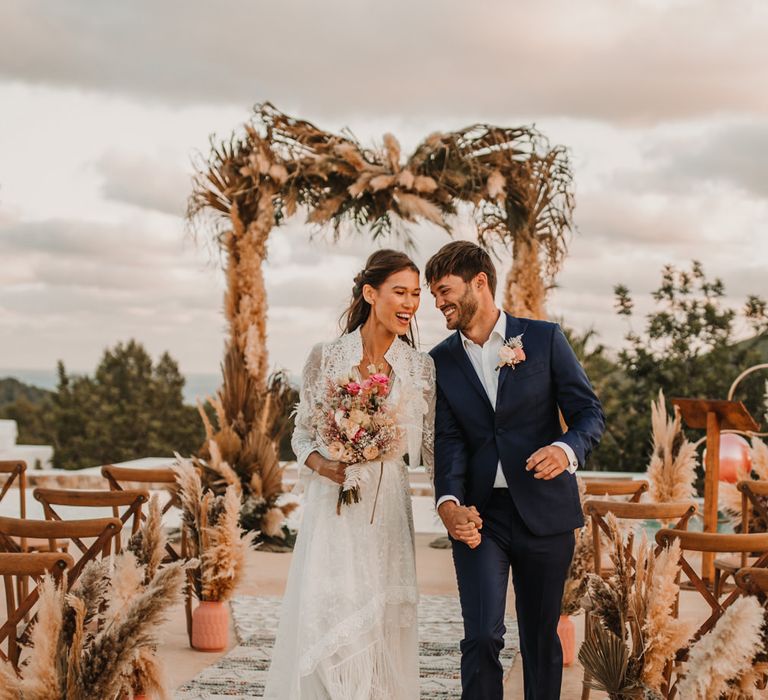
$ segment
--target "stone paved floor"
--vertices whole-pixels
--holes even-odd
[[[166,629],[165,641],[159,653],[165,663],[171,687],[176,687],[196,676],[200,671],[220,658],[225,653],[204,653],[191,650],[187,643],[183,611],[180,607],[173,611]],[[456,585],[450,551],[433,549],[428,546],[434,535],[421,534],[416,537],[417,566],[419,586],[422,593],[441,595],[456,594]],[[239,590],[239,595],[282,595],[290,561],[290,554],[280,554],[253,552],[248,555],[246,576]],[[579,700],[581,696],[581,684],[582,672],[578,664],[564,670],[561,699],[566,700]],[[505,686],[505,700],[523,700],[522,666],[518,657]],[[705,606],[694,593],[684,592],[681,599],[681,615],[692,619],[704,620]],[[576,618],[577,648],[583,639],[583,617]],[[510,587],[508,594],[508,610],[514,610],[514,595]],[[601,700],[608,696],[592,691],[591,700]],[[235,646],[235,636],[232,630],[230,637],[230,648]]]

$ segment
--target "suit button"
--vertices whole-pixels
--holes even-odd
[[[496,434],[499,435],[503,433],[504,432],[504,428],[500,427],[497,427],[496,430]]]

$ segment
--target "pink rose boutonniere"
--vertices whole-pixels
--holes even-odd
[[[526,356],[524,351],[522,339],[522,334],[506,339],[499,351],[499,362],[495,370],[498,371],[505,366],[509,366],[514,370],[516,366],[526,360]]]

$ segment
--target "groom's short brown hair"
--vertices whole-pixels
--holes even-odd
[[[495,267],[488,252],[478,245],[470,241],[461,240],[452,242],[445,245],[427,261],[425,272],[426,281],[429,285],[447,275],[455,275],[460,277],[464,282],[468,282],[481,272],[485,272],[492,296],[495,296],[496,288],[496,272]]]

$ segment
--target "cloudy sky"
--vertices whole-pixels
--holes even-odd
[[[52,368],[60,357],[74,370],[92,370],[104,347],[134,336],[155,354],[168,349],[186,372],[216,372],[224,341],[222,269],[203,232],[195,241],[182,220],[194,159],[207,151],[210,134],[225,136],[248,119],[252,104],[267,100],[330,131],[349,127],[365,144],[377,143],[385,131],[396,134],[407,153],[432,131],[457,129],[478,121],[507,125],[533,122],[555,142],[570,147],[576,176],[578,232],[548,308],[578,330],[594,327],[607,345],[618,346],[627,328],[614,314],[612,287],[622,281],[637,295],[642,310],[663,264],[701,260],[709,273],[721,276],[735,305],[749,293],[768,294],[768,4],[761,0],[592,0],[568,1],[452,0],[265,3],[257,0],[181,1],[2,0],[0,12],[0,368]],[[298,219],[272,233],[267,274],[270,303],[269,341],[272,364],[297,372],[311,343],[333,335],[354,275],[372,248],[363,235],[334,246]],[[418,315],[425,347],[443,337],[442,322],[427,297]],[[427,226],[414,228],[420,264],[447,238],[441,231]],[[459,227],[458,236],[472,237],[471,229]]]

